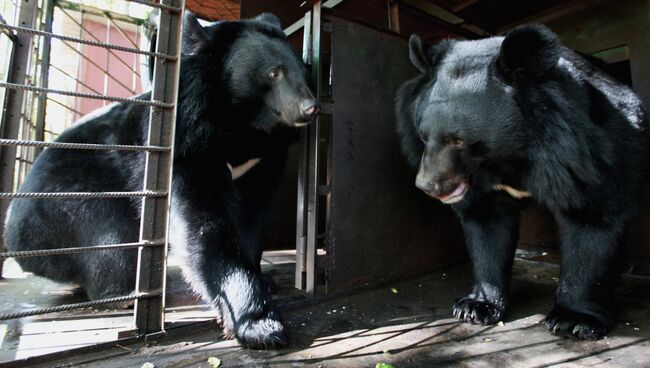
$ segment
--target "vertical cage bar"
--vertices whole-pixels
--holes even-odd
[[[7,90],[6,94],[1,135],[3,139],[17,139],[20,129],[25,92],[17,90]],[[32,47],[32,36],[26,33],[16,33],[8,82],[18,84],[25,84],[29,65],[29,60]],[[14,192],[15,171],[17,156],[17,146],[2,146],[0,150],[0,192]],[[37,6],[37,0],[21,0],[20,5],[18,23],[20,27],[34,28]],[[0,219],[3,224],[10,203],[10,199],[0,199]],[[0,241],[4,240],[4,226],[0,226]]]
[[[388,25],[390,30],[398,33],[400,32],[399,11],[399,5],[397,1],[393,0],[388,0],[388,20],[389,18]]]
[[[307,200],[307,246],[305,258],[306,278],[306,283],[305,290],[308,295],[312,296],[316,295],[316,261],[318,242],[318,207],[319,202],[318,199],[320,148],[320,129],[321,117],[319,113],[315,119],[314,123],[309,126],[309,138],[308,171],[307,177],[308,181]],[[321,1],[316,1],[313,6],[311,48],[311,79],[312,87],[316,96],[320,99],[322,79],[321,72]]]
[[[44,141],[46,109],[48,99],[46,94],[39,94],[37,113],[34,130],[35,129],[34,139],[38,141]],[[42,58],[40,65],[41,72],[40,76],[39,87],[48,88],[49,73],[51,50],[51,39],[45,36],[42,40],[43,43]],[[54,0],[45,0],[43,7],[44,14],[43,31],[47,32],[51,32],[52,28],[54,8]],[[34,147],[34,153],[33,160],[35,160],[38,155],[43,149],[39,147]]]
[[[296,234],[296,257],[295,280],[295,287],[300,290],[305,290],[306,286],[306,270],[307,238],[307,210],[308,206],[306,201],[307,185],[308,180],[307,175],[308,171],[309,139],[309,128],[300,130],[299,147],[298,179],[297,194],[297,216],[296,221],[297,225]],[[303,62],[307,65],[311,65],[311,20],[312,14],[311,11],[306,13],[304,17],[303,40]]]
[[[164,295],[166,268],[166,259],[168,244],[167,234],[170,199],[170,194],[165,198],[143,198],[142,215],[140,233],[140,241],[165,239],[165,247],[140,247],[138,254],[138,261],[136,287],[138,294],[161,290],[159,297],[136,300],[134,315],[136,328],[140,334],[150,334],[162,331],[164,327]],[[156,58],[151,99],[176,103],[178,90],[178,77],[180,69],[180,57],[176,61],[172,61]],[[172,152],[154,152],[148,151],[146,155],[144,190],[156,190],[171,191],[171,176]],[[151,107],[150,112],[149,127],[147,145],[172,146],[176,115],[176,107],[169,109]],[[167,11],[161,11],[156,50],[161,53],[180,56],[180,39],[182,30],[182,13],[171,13]],[[160,4],[184,8],[184,0],[162,0]]]

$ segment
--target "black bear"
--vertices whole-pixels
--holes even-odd
[[[617,82],[561,43],[553,32],[541,25],[525,25],[514,29],[505,36],[471,41],[446,40],[430,46],[414,35],[410,40],[410,59],[421,73],[403,85],[398,93],[396,109],[401,145],[409,163],[419,169],[415,185],[427,194],[451,206],[462,222],[475,280],[471,293],[457,300],[453,307],[453,316],[471,323],[492,324],[501,319],[506,309],[509,279],[518,237],[520,209],[532,200],[539,202],[553,213],[559,228],[561,243],[561,274],[553,308],[545,319],[546,328],[554,335],[596,340],[605,334],[613,321],[610,296],[617,279],[617,258],[626,223],[636,212],[643,193],[648,165],[648,142],[645,130],[646,118],[640,99],[631,89]]]
[[[275,190],[283,173],[288,147],[297,137],[297,127],[307,124],[318,111],[318,103],[307,85],[305,67],[288,43],[277,17],[266,13],[250,20],[215,23],[204,28],[189,12],[185,16],[173,166],[170,235],[171,249],[181,255],[184,276],[199,295],[218,310],[226,332],[233,335],[245,346],[256,348],[273,348],[287,345],[287,334],[272,304],[267,282],[260,269],[263,236],[267,229]],[[89,199],[83,200],[17,199],[12,202],[6,224],[6,245],[14,251],[133,242],[138,240],[141,202],[128,199]],[[86,151],[47,149],[37,159],[21,187],[21,192],[102,191],[142,191],[144,155],[118,151]],[[135,287],[136,251],[113,251],[18,259],[24,270],[61,282],[75,282],[84,288],[91,300],[129,294]],[[60,135],[58,142],[74,142],[143,145],[148,125],[148,108],[120,102],[82,121]],[[139,96],[148,100],[150,94]]]

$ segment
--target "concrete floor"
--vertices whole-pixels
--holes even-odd
[[[469,266],[464,266],[412,280],[283,312],[285,320],[292,333],[290,348],[279,351],[259,351],[243,350],[233,341],[223,340],[218,327],[200,328],[177,337],[164,339],[154,343],[123,346],[117,345],[112,348],[63,360],[31,365],[35,367],[141,367],[148,362],[157,367],[209,367],[209,357],[219,357],[223,367],[371,367],[381,362],[390,363],[397,367],[609,367],[650,368],[650,282],[646,279],[624,278],[618,291],[619,321],[606,338],[595,342],[565,340],[548,334],[540,322],[551,306],[558,268],[518,260],[515,265],[511,307],[502,325],[485,327],[468,325],[449,318],[452,301],[467,290],[471,282]]]

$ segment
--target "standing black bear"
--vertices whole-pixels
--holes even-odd
[[[518,233],[520,209],[532,198],[552,211],[560,229],[562,258],[562,270],[553,308],[546,318],[546,327],[552,334],[588,339],[601,338],[612,324],[611,293],[617,278],[616,264],[625,225],[637,209],[645,185],[648,157],[644,110],[638,97],[627,87],[618,83],[559,42],[555,34],[540,24],[515,28],[507,36],[474,41],[444,41],[434,46],[425,45],[416,35],[410,38],[410,59],[422,73],[402,86],[397,99],[398,130],[408,162],[419,169],[415,185],[429,195],[451,205],[462,221],[467,245],[473,264],[475,282],[471,293],[457,300],[453,307],[454,317],[473,323],[492,324],[500,320],[506,310],[508,287]]]
[[[317,111],[318,105],[306,83],[304,66],[288,44],[277,18],[267,13],[251,20],[216,23],[204,29],[192,14],[186,14],[174,154],[170,241],[174,250],[182,255],[184,276],[199,295],[218,309],[226,331],[234,335],[243,345],[255,348],[272,348],[287,344],[286,332],[272,304],[260,267],[263,235],[268,225],[273,195],[284,168],[288,145],[297,135],[295,127],[308,123]],[[140,202],[127,199],[60,200],[18,199],[12,202],[6,225],[6,245],[13,251],[132,242],[138,240]],[[142,191],[144,155],[114,151],[107,152],[48,149],[39,156],[20,190],[24,192],[97,191]],[[24,270],[61,282],[75,282],[84,287],[91,300],[129,294],[135,287],[136,252],[120,251],[19,259]],[[123,103],[114,105],[65,131],[57,141],[142,145],[148,124],[148,109]]]

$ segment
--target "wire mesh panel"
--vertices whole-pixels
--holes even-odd
[[[138,335],[149,335],[163,331],[164,311],[165,263],[167,248],[167,220],[171,179],[171,163],[180,57],[183,0],[105,2],[94,0],[55,1],[51,0],[22,0],[0,5],[0,53],[9,53],[13,57],[0,60],[0,96],[4,102],[0,143],[0,209],[4,220],[11,199],[74,200],[125,199],[142,201],[138,242],[76,246],[59,245],[55,248],[8,252],[0,251],[0,264],[8,259],[51,256],[95,252],[103,255],[111,252],[138,251],[136,289],[132,294],[89,301],[76,300],[72,302],[40,308],[22,305],[0,310],[0,320],[13,320],[33,316],[135,301],[131,331]],[[33,192],[17,191],[38,154],[44,149],[115,152],[124,152],[142,155],[145,168],[141,191],[77,191]],[[113,102],[145,106],[149,113],[149,124],[143,145],[133,145],[78,142],[52,142],[57,136],[81,117]],[[159,19],[156,47],[149,50],[144,30],[150,28],[151,12],[156,12]],[[141,65],[153,57],[153,74]],[[151,85],[151,96],[139,94],[144,86]],[[0,327],[0,342],[8,331]],[[127,336],[119,333],[111,338]],[[16,353],[13,359],[23,357]],[[4,299],[11,302],[11,295]]]

